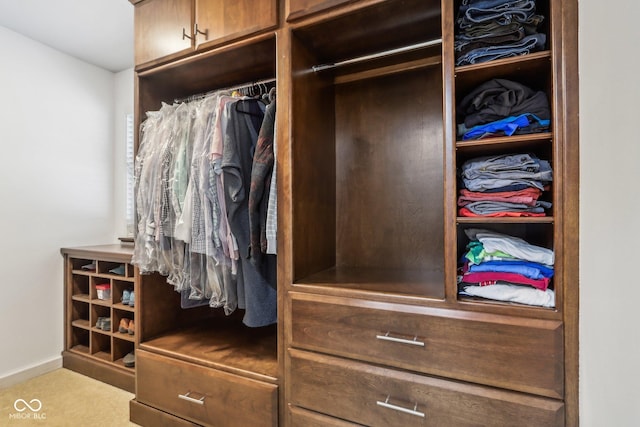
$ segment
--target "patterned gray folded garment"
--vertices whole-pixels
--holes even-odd
[[[465,207],[470,211],[478,215],[485,215],[500,212],[521,212],[544,213],[545,208],[551,208],[551,203],[543,201],[537,201],[534,206],[524,204],[507,202],[487,201],[477,201],[479,202],[468,203]]]

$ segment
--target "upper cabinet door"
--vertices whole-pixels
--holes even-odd
[[[287,20],[290,21],[321,11],[346,3],[354,1],[352,0],[287,0],[287,4],[286,8],[287,12]]]
[[[135,11],[135,64],[139,65],[173,54],[192,49],[192,39],[193,22],[192,18],[193,0],[145,0],[136,4]]]
[[[277,26],[278,22],[277,15],[277,0],[195,0],[196,6],[196,23],[198,32],[195,41],[197,47],[219,44]]]

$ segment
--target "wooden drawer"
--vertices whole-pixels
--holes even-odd
[[[277,386],[250,379],[143,351],[137,349],[136,354],[137,383],[136,388],[136,401],[203,425],[212,426],[277,426]]]
[[[289,406],[291,425],[294,427],[361,427],[361,424],[356,424],[307,410],[293,406]]]
[[[379,303],[361,300],[310,295],[291,292],[292,314],[292,346],[446,377],[556,398],[563,397],[563,330],[561,321],[538,320],[460,311]]]
[[[564,406],[561,401],[491,388],[434,378],[324,355],[289,349],[291,373],[288,379],[291,389],[291,404],[353,422],[371,426],[431,426],[453,427],[458,426],[562,426],[564,422]]]

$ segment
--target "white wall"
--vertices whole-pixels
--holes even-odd
[[[26,368],[59,358],[63,345],[63,300],[61,247],[114,242],[113,184],[114,158],[114,77],[111,73],[58,52],[0,26],[0,135],[1,149],[0,186],[2,238],[0,249],[2,292],[0,299],[0,380]]]
[[[581,425],[587,427],[613,426],[618,427],[640,427],[640,322],[638,298],[640,287],[635,266],[639,264],[640,228],[638,217],[640,210],[640,92],[639,74],[640,28],[636,20],[640,13],[640,2],[633,0],[611,1],[583,0],[579,2],[580,103],[581,174],[580,207],[580,287],[581,291],[580,330],[580,381]]]

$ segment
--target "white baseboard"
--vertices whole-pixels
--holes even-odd
[[[1,377],[0,378],[0,389],[4,389],[36,377],[58,369],[62,367],[62,357],[60,356],[55,358],[14,373]]]

